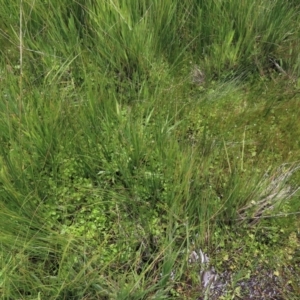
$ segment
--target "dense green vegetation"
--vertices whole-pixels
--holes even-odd
[[[204,291],[199,277],[200,265],[188,263],[191,251],[201,249],[207,253],[218,273],[230,272],[230,280],[221,299],[246,299],[249,291],[240,289],[238,281],[254,278],[262,269],[276,277],[281,291],[277,299],[298,299],[300,267],[299,197],[300,167],[300,8],[296,1],[266,0],[213,0],[209,1],[177,0],[108,0],[104,1],[82,0],[8,1],[0,0],[0,96],[0,291],[1,299],[200,299],[210,299],[208,291]]]

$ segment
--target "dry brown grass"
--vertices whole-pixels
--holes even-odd
[[[270,176],[266,174],[259,184],[256,195],[257,200],[253,200],[245,206],[241,208],[238,212],[239,216],[238,221],[243,222],[246,220],[249,221],[250,225],[255,225],[260,219],[265,218],[270,218],[275,217],[286,216],[286,213],[282,212],[272,214],[275,208],[281,206],[293,196],[300,188],[300,186],[293,187],[287,183],[288,179],[298,170],[300,169],[300,165],[298,162],[291,164],[285,163],[278,167],[275,173]],[[294,212],[293,214],[300,213],[300,212]]]

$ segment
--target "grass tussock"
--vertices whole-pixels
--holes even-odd
[[[217,272],[230,275],[221,299],[250,297],[250,290],[242,290],[239,282],[256,276],[259,268],[279,278],[282,299],[296,299],[299,292],[297,280],[299,273],[299,161],[300,153],[299,110],[300,66],[299,5],[294,1],[168,1],[66,1],[23,1],[7,3],[0,0],[1,13],[0,28],[0,92],[2,101],[0,105],[0,293],[3,299],[199,299],[210,297],[199,278],[204,266],[189,263],[190,253],[207,252]]]

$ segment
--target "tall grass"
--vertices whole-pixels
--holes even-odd
[[[261,220],[271,218],[273,213],[297,213],[297,164],[280,171],[276,167],[285,162],[299,160],[299,144],[297,140],[297,121],[299,114],[296,79],[299,74],[299,17],[297,4],[279,1],[115,1],[26,1],[9,3],[0,0],[1,13],[0,28],[0,92],[3,100],[0,104],[0,231],[0,289],[3,299],[159,299],[182,298],[189,292],[182,286],[192,280],[195,287],[200,285],[189,273],[188,256],[193,247],[215,248],[216,232],[240,225],[259,226]],[[279,85],[265,82],[273,76],[278,83],[282,76],[294,86],[281,104],[272,99],[282,91],[275,89],[269,99],[261,93],[260,104],[252,81],[242,81],[245,76],[253,80],[265,74],[263,84],[253,81],[260,91]],[[195,66],[206,75],[202,86],[193,86],[190,73]],[[289,177],[295,178],[286,186]],[[272,195],[271,187],[277,191]]]

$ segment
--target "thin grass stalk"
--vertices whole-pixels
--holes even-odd
[[[20,66],[19,85],[19,132],[19,139],[21,142],[21,131],[22,115],[22,111],[23,91],[23,0],[20,0],[19,15],[19,60]]]

